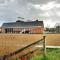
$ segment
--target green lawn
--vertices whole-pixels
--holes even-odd
[[[54,49],[56,48],[52,49],[47,49],[46,52],[46,59],[43,59],[43,56],[42,55],[38,56],[35,56],[30,60],[60,60],[60,49]]]

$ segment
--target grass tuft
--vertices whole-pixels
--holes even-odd
[[[35,56],[30,60],[60,60],[60,49],[47,49],[46,58],[44,59],[42,55],[40,56]]]

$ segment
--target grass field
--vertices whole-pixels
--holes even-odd
[[[32,43],[43,38],[44,34],[0,34],[0,55],[3,55],[14,51],[23,47],[24,46]],[[50,45],[51,47],[51,45],[56,46],[60,46],[60,34],[45,34],[46,36],[46,45]]]
[[[60,60],[60,49],[47,49],[46,55],[46,59],[45,60]],[[34,56],[31,60],[44,60],[44,59],[42,55],[38,55]]]

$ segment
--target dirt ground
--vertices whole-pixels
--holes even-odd
[[[46,45],[55,46],[60,46],[60,34],[4,34],[0,34],[0,55],[1,55],[12,52],[18,49],[22,48],[22,47],[32,43],[43,38],[44,35],[46,36]]]

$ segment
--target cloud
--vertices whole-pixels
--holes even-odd
[[[60,18],[60,11],[59,11],[57,12],[56,13]]]
[[[43,10],[49,10],[55,7],[55,1],[51,2],[50,2],[45,5],[42,5],[41,8]]]
[[[44,20],[45,25],[47,26],[46,23],[47,21],[48,23],[47,24],[51,24],[52,27],[54,24],[54,23],[59,22],[60,22],[60,0],[0,0],[0,23],[7,22],[15,21],[19,18],[16,17],[20,16],[26,18],[24,20],[28,19],[29,20],[34,20],[39,19],[40,20]]]
[[[0,1],[0,6],[4,6],[8,4],[8,1],[6,0],[5,1],[3,0]]]
[[[46,10],[50,10],[54,8],[60,8],[60,4],[57,4],[56,1],[52,1],[50,2],[46,3],[48,4],[39,5],[41,4],[32,5],[37,9]]]

